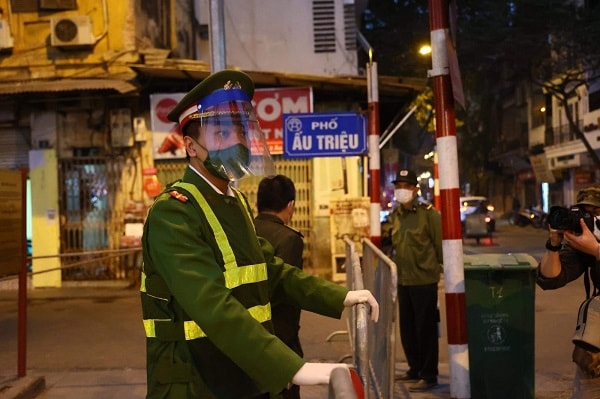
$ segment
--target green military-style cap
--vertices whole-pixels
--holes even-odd
[[[182,114],[190,113],[190,108],[199,103],[208,96],[218,91],[225,89],[223,93],[227,93],[227,89],[241,89],[247,96],[249,102],[251,100],[254,92],[254,84],[251,78],[243,72],[234,70],[222,70],[212,74],[203,80],[181,99],[180,101],[167,116],[170,121],[182,123]],[[232,102],[241,98],[233,95],[236,90],[232,90]]]
[[[595,185],[587,188],[582,189],[578,192],[576,200],[577,204],[590,205],[597,207],[600,207],[600,185]]]
[[[403,169],[398,171],[396,178],[393,182],[393,184],[396,184],[400,182],[405,182],[409,184],[416,185],[418,184],[417,177],[414,171],[406,169]]]

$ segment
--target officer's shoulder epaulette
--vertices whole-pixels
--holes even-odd
[[[180,201],[181,202],[185,203],[190,200],[189,199],[188,197],[176,190],[171,190],[168,192],[170,196]]]
[[[433,208],[433,205],[431,203],[419,201],[419,206],[424,209],[429,210]]]
[[[299,236],[304,237],[302,233],[298,230],[288,225],[283,225],[294,232],[299,235]]]
[[[177,183],[181,182],[182,180],[183,179],[178,179],[176,180],[166,184],[166,188],[168,189],[170,188]]]

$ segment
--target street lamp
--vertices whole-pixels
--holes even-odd
[[[423,56],[431,54],[431,52],[432,50],[430,45],[426,44],[427,45],[422,45],[419,49],[419,54],[421,54]]]

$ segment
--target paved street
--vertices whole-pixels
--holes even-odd
[[[145,377],[144,340],[138,294],[135,289],[115,288],[80,287],[60,289],[38,289],[31,291],[28,312],[28,350],[27,363],[28,377],[43,376],[47,387],[46,391],[36,397],[42,399],[97,398],[114,397],[143,398],[145,393]],[[554,292],[546,292],[536,289],[535,363],[536,367],[536,398],[569,398],[573,369],[570,341],[578,305],[584,296],[583,283],[579,280],[571,286]],[[346,337],[341,335],[327,343],[326,338],[331,332],[346,329],[345,319],[335,320],[304,312],[302,319],[301,337],[307,360],[333,362],[341,359],[351,351]],[[465,240],[464,253],[490,253],[527,252],[539,259],[545,238],[544,231],[501,226],[491,243],[482,240],[479,246],[473,240]],[[6,380],[16,375],[17,349],[16,331],[17,321],[16,291],[0,290],[0,398],[4,398],[1,388]],[[429,399],[450,397],[447,346],[444,333],[440,340],[440,387],[428,393],[409,394],[403,384],[396,383],[395,398]],[[327,397],[327,387],[304,387],[303,399],[323,399]],[[397,369],[402,372],[405,365],[399,340],[397,336]],[[445,328],[443,284],[441,285],[442,332]]]

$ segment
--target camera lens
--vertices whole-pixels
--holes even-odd
[[[547,219],[549,224],[552,229],[561,230],[566,230],[568,226],[569,219],[569,215],[570,211],[567,208],[559,206],[551,206]]]

